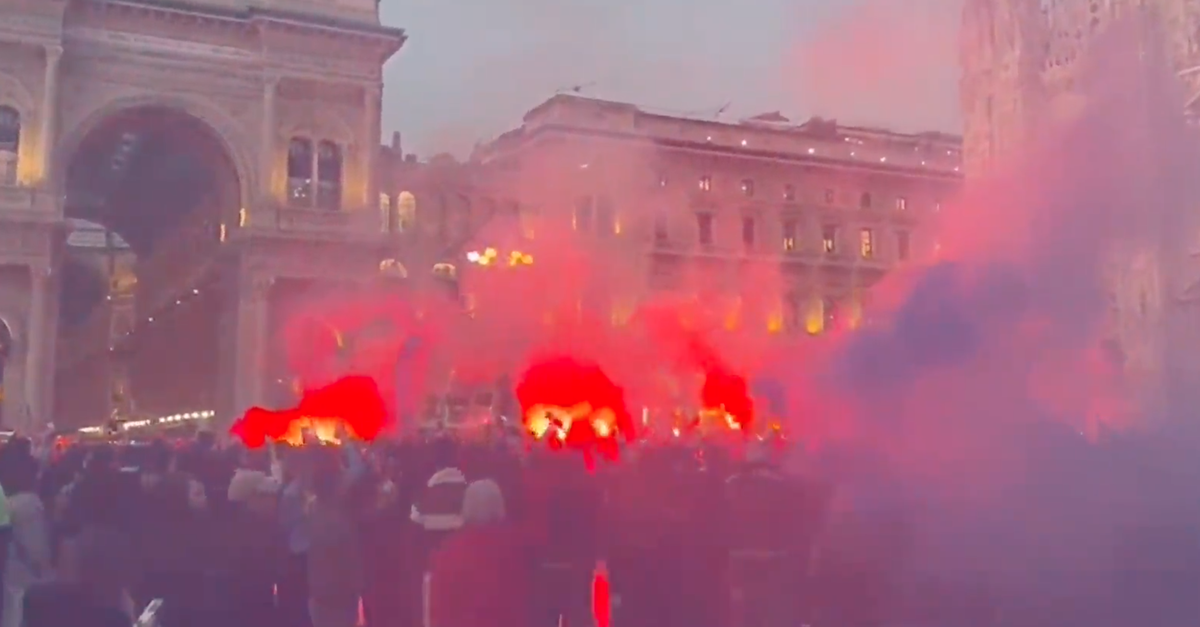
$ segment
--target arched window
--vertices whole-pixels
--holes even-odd
[[[415,196],[411,192],[405,191],[401,191],[397,197],[397,222],[398,230],[402,232],[412,229],[415,226],[417,217],[417,202]]]
[[[288,180],[288,203],[300,206],[311,206],[313,199],[314,159],[313,145],[310,139],[303,138],[293,138],[289,144],[287,168]]]
[[[381,192],[379,199],[379,208],[382,228],[384,232],[389,233],[395,232],[397,229],[395,224],[392,197],[385,192]]]
[[[20,113],[14,108],[10,106],[0,106],[0,184],[13,184],[16,180],[17,167],[21,130],[21,120]]]
[[[319,208],[329,210],[337,210],[341,208],[342,176],[342,152],[339,146],[330,141],[321,141],[318,147],[317,162],[317,200],[316,204]]]
[[[4,320],[0,319],[0,383],[2,383],[4,366],[7,360],[12,354],[13,337],[10,328]]]

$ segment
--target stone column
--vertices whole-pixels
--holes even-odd
[[[50,416],[45,415],[45,402],[48,376],[45,370],[50,362],[46,351],[53,350],[54,321],[49,319],[51,311],[49,300],[52,296],[50,285],[50,267],[34,265],[30,267],[31,279],[30,289],[31,297],[27,327],[24,393],[25,406],[21,408],[19,420],[14,421],[14,426],[19,425],[24,431],[28,431],[51,420]]]
[[[377,156],[380,150],[381,134],[380,128],[382,88],[381,84],[373,84],[364,88],[364,128],[362,164],[365,184],[365,205],[368,210],[378,212],[379,206],[378,178],[376,170]]]
[[[277,97],[279,81],[279,76],[266,76],[264,80],[262,127],[261,144],[261,192],[264,199],[273,200],[274,175],[278,166],[276,137],[277,133]],[[250,221],[255,221],[251,216]]]
[[[263,397],[268,337],[269,292],[274,281],[273,277],[251,276],[242,277],[237,295],[236,312],[236,345],[233,353],[235,362],[229,375],[234,377],[232,386],[234,417],[239,416],[252,406],[263,404]]]
[[[41,111],[40,145],[42,162],[41,167],[41,175],[44,181],[50,179],[50,171],[54,163],[52,156],[57,137],[59,71],[63,48],[57,45],[46,45],[45,50],[46,60]]]

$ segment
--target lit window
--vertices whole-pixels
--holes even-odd
[[[315,157],[312,141],[306,138],[292,138],[289,144],[287,166],[288,190],[288,204],[303,206],[311,206],[314,194],[313,189],[315,165],[314,161]]]
[[[796,190],[794,185],[788,184],[783,186],[783,199],[786,201],[794,201],[796,198]]]
[[[836,200],[836,195],[835,190],[828,188],[824,190],[824,200],[825,204],[830,205],[835,204]]]
[[[668,176],[665,174],[659,174],[658,179],[658,187],[666,187],[669,182]]]
[[[417,217],[417,202],[415,196],[410,192],[406,191],[402,191],[397,195],[396,202],[397,229],[402,232],[412,229],[415,225]]]
[[[397,230],[394,219],[394,213],[392,209],[392,198],[389,194],[381,192],[379,199],[379,208],[382,226],[384,232],[393,232]]]
[[[941,201],[936,201],[934,205],[934,211],[939,213],[942,208],[942,204]]]
[[[874,257],[875,251],[874,233],[872,229],[866,228],[860,229],[860,254],[863,259],[870,259]]]
[[[827,225],[822,227],[822,242],[824,252],[828,254],[835,254],[837,251],[837,226]]]
[[[711,191],[712,185],[712,177],[708,175],[704,175],[699,178],[698,186],[701,191]]]
[[[798,226],[796,220],[789,219],[784,221],[782,226],[783,244],[783,249],[790,252],[797,250],[797,236]]]
[[[910,248],[911,244],[910,239],[910,234],[904,230],[897,233],[897,260],[904,261],[908,259],[910,255]]]
[[[863,192],[860,196],[859,206],[864,209],[868,209],[872,207],[872,195],[868,192]]]
[[[742,240],[743,244],[747,249],[751,249],[754,247],[756,238],[756,226],[755,219],[751,217],[744,217],[742,221]]]
[[[895,204],[896,210],[901,211],[907,211],[907,198],[903,197],[896,197]]]
[[[714,240],[713,225],[714,219],[711,213],[700,213],[696,215],[697,221],[698,242],[703,246],[709,246],[713,244]]]
[[[754,185],[754,181],[750,179],[743,179],[741,182],[741,190],[744,195],[749,197],[754,195],[755,188]]]

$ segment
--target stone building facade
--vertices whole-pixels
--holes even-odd
[[[641,283],[607,307],[628,311],[648,292],[678,288],[682,269],[702,264],[711,280],[735,293],[744,262],[777,264],[782,280],[780,302],[751,324],[776,332],[820,333],[831,323],[857,324],[867,289],[898,263],[927,255],[936,245],[925,226],[958,188],[961,176],[960,139],[937,133],[907,135],[814,119],[798,125],[775,113],[733,123],[660,115],[631,105],[560,94],[527,112],[522,126],[478,147],[466,163],[421,164],[399,157],[385,174],[383,207],[393,215],[392,222],[430,235],[448,255],[434,263],[453,264],[460,274],[473,271],[468,255],[479,251],[462,245],[491,218],[510,221],[510,248],[540,233],[582,232],[641,264]]]
[[[1089,52],[1114,22],[1135,29],[1148,53],[1165,61],[1179,79],[1180,111],[1194,124],[1200,105],[1200,2],[1189,0],[966,0],[963,16],[961,44],[961,100],[964,117],[964,151],[967,176],[983,175],[996,159],[1035,135],[1037,129],[1083,106],[1078,87]],[[1181,223],[1165,226],[1157,244],[1150,249],[1113,251],[1110,275],[1111,314],[1106,334],[1130,381],[1140,390],[1145,406],[1162,408],[1176,394],[1190,395],[1188,382],[1200,375],[1200,366],[1194,358],[1200,309],[1200,266],[1196,262],[1199,223],[1186,211],[1180,211]],[[1180,195],[1172,191],[1162,190],[1162,199]]]
[[[143,0],[15,0],[0,7],[0,207],[0,318],[11,341],[4,357],[5,423],[24,428],[55,416],[55,371],[62,396],[74,396],[69,383],[86,379],[92,365],[122,353],[121,338],[109,333],[91,334],[92,341],[57,342],[62,268],[71,251],[66,244],[65,217],[91,218],[125,237],[141,218],[122,214],[122,202],[91,198],[93,190],[80,189],[72,174],[82,153],[110,150],[113,171],[119,171],[124,151],[139,142],[144,125],[153,124],[177,145],[205,146],[203,159],[223,161],[223,193],[206,198],[196,215],[182,218],[167,242],[137,250],[131,277],[113,288],[106,302],[124,302],[122,289],[136,289],[134,319],[121,326],[131,338],[148,325],[167,324],[173,309],[200,295],[215,299],[222,332],[205,342],[219,345],[220,378],[206,398],[223,416],[260,402],[271,284],[284,277],[342,281],[376,271],[382,235],[377,221],[375,173],[380,131],[381,67],[404,43],[404,32],[380,25],[376,0],[315,0],[287,5],[236,0],[202,0],[184,5]],[[89,324],[108,327],[114,310],[100,306]],[[116,137],[106,149],[101,139]]]

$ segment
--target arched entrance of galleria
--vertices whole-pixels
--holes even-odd
[[[153,3],[72,2],[14,8],[14,26],[0,35],[6,66],[0,69],[0,311],[4,425],[29,431],[50,420],[61,428],[100,424],[114,415],[130,419],[212,412],[225,422],[261,400],[272,288],[277,278],[342,281],[377,266],[381,240],[374,175],[379,133],[382,64],[405,43],[404,30],[382,26],[374,6],[232,12],[203,1],[168,7]]]
[[[218,401],[222,338],[219,329],[223,310],[231,306],[231,291],[221,289],[221,245],[231,225],[237,225],[243,205],[243,177],[229,141],[202,118],[177,106],[145,104],[103,112],[66,140],[62,169],[63,212],[68,224],[99,225],[99,237],[84,238],[71,231],[58,273],[58,347],[54,405],[60,421],[72,424],[97,424],[109,418],[132,420],[175,414],[212,411]]]

